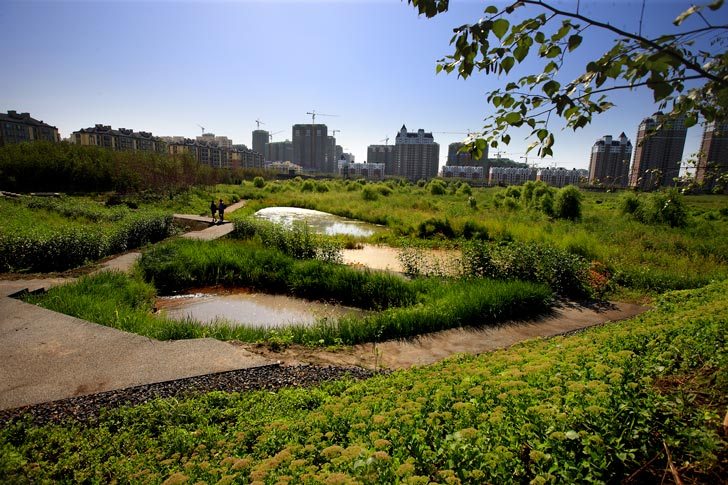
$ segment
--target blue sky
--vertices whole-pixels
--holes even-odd
[[[339,1],[120,2],[0,1],[0,57],[3,67],[0,79],[0,111],[21,110],[58,127],[64,138],[77,129],[99,123],[168,135],[197,136],[200,127],[249,146],[257,117],[266,123],[261,127],[276,132],[275,141],[291,138],[291,125],[312,121],[306,112],[313,110],[339,116],[316,119],[339,131],[337,142],[355,154],[358,162],[366,159],[366,147],[390,136],[390,144],[402,124],[435,132],[443,164],[448,144],[463,137],[436,132],[461,132],[479,129],[491,108],[484,102],[487,91],[528,71],[530,64],[513,71],[509,78],[477,75],[463,81],[454,74],[435,74],[436,60],[452,52],[449,43],[453,27],[482,18],[484,6],[495,2],[452,0],[450,11],[433,19],[418,17],[415,8],[397,0],[363,1]],[[596,118],[591,126],[577,132],[559,131],[553,157],[544,162],[570,168],[588,168],[590,147],[598,137],[624,131],[634,144],[639,121],[657,110],[648,92],[638,91],[614,96],[617,107]],[[637,31],[641,0],[581,0],[581,11],[631,31]],[[647,0],[643,33],[661,33],[690,2],[666,0]],[[585,42],[562,75],[569,77],[608,47],[609,38],[596,32],[585,36]],[[517,160],[526,152],[525,132],[515,132],[510,145],[502,148],[504,155]],[[689,131],[684,156],[697,152],[702,129],[695,126]],[[577,0],[557,1],[560,6],[573,8]]]

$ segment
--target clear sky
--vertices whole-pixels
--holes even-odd
[[[453,27],[482,18],[484,7],[494,1],[451,0],[451,10],[433,19],[420,18],[413,7],[397,0],[173,2],[124,1],[42,2],[0,0],[0,111],[21,110],[58,127],[63,137],[78,129],[100,123],[163,135],[197,136],[204,129],[249,145],[257,117],[278,141],[291,138],[292,124],[312,122],[306,112],[313,110],[338,117],[316,117],[331,130],[338,129],[337,142],[362,161],[366,159],[366,147],[390,136],[390,144],[403,123],[412,131],[421,128],[434,133],[444,165],[448,144],[464,136],[438,133],[478,130],[490,109],[485,100],[487,91],[528,71],[513,69],[510,78],[478,75],[462,81],[454,74],[435,74],[436,60],[452,52],[449,43]],[[648,92],[637,91],[615,96],[617,106],[579,132],[559,131],[553,157],[544,162],[570,168],[588,168],[590,148],[599,137],[624,131],[634,144],[639,121],[657,110]],[[581,0],[581,13],[604,19],[625,30],[637,31],[641,0]],[[662,33],[691,2],[672,0],[646,0],[643,34]],[[571,69],[563,69],[562,76],[572,76],[589,60],[608,48],[609,38],[594,31],[587,34]],[[515,133],[510,145],[502,148],[503,155],[518,160],[526,150],[525,133]],[[684,158],[698,150],[701,127],[689,129]],[[562,7],[574,8],[576,0],[556,1]]]

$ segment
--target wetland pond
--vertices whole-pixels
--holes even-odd
[[[385,226],[380,226],[319,211],[293,207],[268,207],[258,211],[253,215],[258,218],[289,227],[295,222],[306,222],[314,232],[327,235],[348,235],[356,237],[368,237],[385,230]]]
[[[209,289],[193,293],[157,298],[156,307],[170,318],[177,319],[191,318],[205,324],[212,324],[222,319],[233,325],[257,327],[279,328],[291,325],[312,325],[321,318],[336,319],[343,316],[362,316],[368,312],[357,308],[297,298],[284,295],[276,295],[250,292],[242,289],[227,291],[216,289]]]

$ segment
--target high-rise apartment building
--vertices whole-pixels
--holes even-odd
[[[289,140],[278,142],[272,142],[267,145],[268,151],[266,158],[267,161],[276,161],[278,162],[293,161],[293,143]]]
[[[385,168],[385,175],[394,175],[395,169],[394,159],[395,149],[395,145],[369,145],[367,149],[367,163],[383,163]]]
[[[651,190],[656,188],[669,186],[673,184],[673,179],[679,176],[680,164],[683,152],[687,130],[684,123],[684,117],[673,120],[669,119],[661,112],[657,112],[651,117],[645,118],[639,126],[634,157],[630,174],[630,186],[644,190]]]
[[[426,133],[422,128],[415,132],[408,132],[404,124],[395,138],[395,175],[407,178],[412,181],[423,179],[429,179],[437,176],[439,164],[439,146],[434,140],[432,133]]]
[[[79,130],[71,134],[70,139],[71,143],[88,146],[96,146],[118,151],[142,151],[162,153],[167,153],[167,144],[162,138],[154,136],[149,132],[136,132],[131,129],[124,128],[112,129],[110,125],[97,124],[93,127]]]
[[[721,187],[725,190],[728,186],[728,144],[728,122],[724,123],[711,122],[706,124],[702,139],[698,162],[696,169],[696,180],[707,190],[712,190],[717,187]]]
[[[257,129],[252,132],[252,150],[257,152],[263,155],[266,154],[266,146],[269,142],[269,131]]]
[[[326,169],[326,158],[328,146],[328,141],[327,126],[323,124],[297,124],[292,127],[293,159],[293,163],[300,165],[306,171],[313,171],[325,173]]]
[[[632,145],[630,141],[623,131],[617,140],[613,139],[611,135],[605,136],[595,142],[592,148],[590,161],[589,176],[589,183],[592,185],[602,185],[608,187],[626,187],[629,182],[629,168],[632,152]]]
[[[330,174],[337,173],[338,168],[337,166],[338,160],[336,157],[336,140],[334,136],[328,136],[327,139],[326,164],[324,172]]]
[[[57,128],[35,119],[30,116],[29,113],[18,113],[13,110],[11,110],[6,113],[0,113],[0,146],[17,143],[41,140],[56,142],[60,142],[60,137]]]

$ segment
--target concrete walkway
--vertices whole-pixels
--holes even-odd
[[[3,296],[0,300],[0,345],[0,410],[77,396],[188,377],[271,364],[273,361],[228,343],[212,339],[197,339],[173,341],[159,341],[88,322]]]
[[[186,214],[174,214],[173,218],[175,222],[189,228],[190,232],[183,233],[182,237],[190,239],[205,240],[212,240],[220,238],[232,232],[234,228],[232,223],[226,222],[220,225],[212,225],[211,217],[201,216]],[[112,269],[124,272],[128,272],[141,255],[140,252],[134,251],[117,256],[101,263],[100,268],[94,272]],[[230,206],[226,209],[226,213],[230,213],[244,206],[247,202],[245,199]]]
[[[4,280],[0,282],[0,410],[77,396],[188,377],[271,364],[273,361],[228,343],[212,339],[196,339],[173,341],[159,341],[85,321],[28,304],[10,297],[21,292],[46,290],[55,285],[70,282],[74,278],[50,278],[46,279]],[[232,231],[233,223],[210,226],[211,218],[183,214],[174,216],[205,228],[185,235],[192,238],[210,240],[221,237]],[[140,252],[134,251],[117,256],[101,263],[99,271],[110,270],[128,271],[140,256]],[[232,212],[245,205],[245,200],[230,206],[226,212]]]

